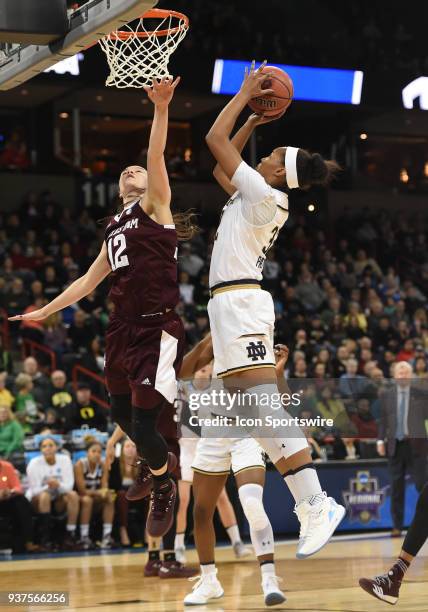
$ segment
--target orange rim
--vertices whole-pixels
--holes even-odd
[[[158,36],[166,36],[169,34],[173,34],[181,30],[189,28],[189,20],[187,16],[182,13],[173,10],[159,9],[151,9],[142,15],[140,19],[147,18],[157,18],[162,19],[172,16],[185,22],[174,28],[169,28],[162,30],[155,30],[147,32],[128,32],[119,30],[108,35],[111,40],[126,40],[133,37],[146,38],[153,35]]]

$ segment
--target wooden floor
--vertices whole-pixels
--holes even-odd
[[[183,610],[182,600],[194,583],[183,580],[161,580],[157,578],[143,578],[142,569],[146,559],[146,554],[125,553],[112,555],[63,557],[8,561],[0,562],[0,591],[19,590],[66,590],[70,592],[70,607],[66,610],[118,612],[144,611],[153,612]],[[282,586],[287,596],[287,602],[274,608],[292,611],[367,612],[390,609],[388,605],[369,596],[358,587],[358,577],[383,573],[399,551],[401,541],[385,538],[343,539],[339,537],[313,558],[301,561],[294,559],[296,543],[278,544],[277,549],[277,574],[283,577]],[[196,606],[192,609],[214,612],[234,610],[265,610],[261,590],[258,566],[252,557],[239,562],[234,559],[230,548],[217,548],[219,576],[225,591],[225,597],[207,606]],[[410,570],[409,569],[396,610],[428,612],[428,546],[426,545]],[[0,606],[0,610],[33,610],[41,612],[60,608],[54,606],[41,606],[26,608]],[[189,561],[196,563],[195,551],[189,551]]]

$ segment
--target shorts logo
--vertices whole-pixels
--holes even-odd
[[[151,385],[151,383],[149,379],[150,378],[147,378],[143,380],[141,384],[144,385]]]
[[[248,357],[252,359],[252,361],[256,361],[260,359],[264,360],[266,355],[266,348],[261,340],[257,342],[257,343],[253,341],[248,344],[246,348],[247,349]]]

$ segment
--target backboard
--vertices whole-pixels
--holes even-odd
[[[138,17],[157,4],[157,0],[89,0],[89,2],[70,14],[70,30],[64,37],[48,45],[23,45],[5,44],[0,50],[0,90],[8,90],[18,86],[60,61],[76,54],[86,49],[92,45],[99,39]]]

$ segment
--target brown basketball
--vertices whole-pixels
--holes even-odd
[[[271,72],[272,76],[268,77],[263,83],[263,89],[273,89],[275,93],[264,96],[261,96],[251,99],[248,104],[252,111],[260,114],[262,113],[267,116],[271,116],[280,115],[291,104],[294,93],[293,82],[287,73],[278,67],[272,66],[265,66],[262,72]]]

